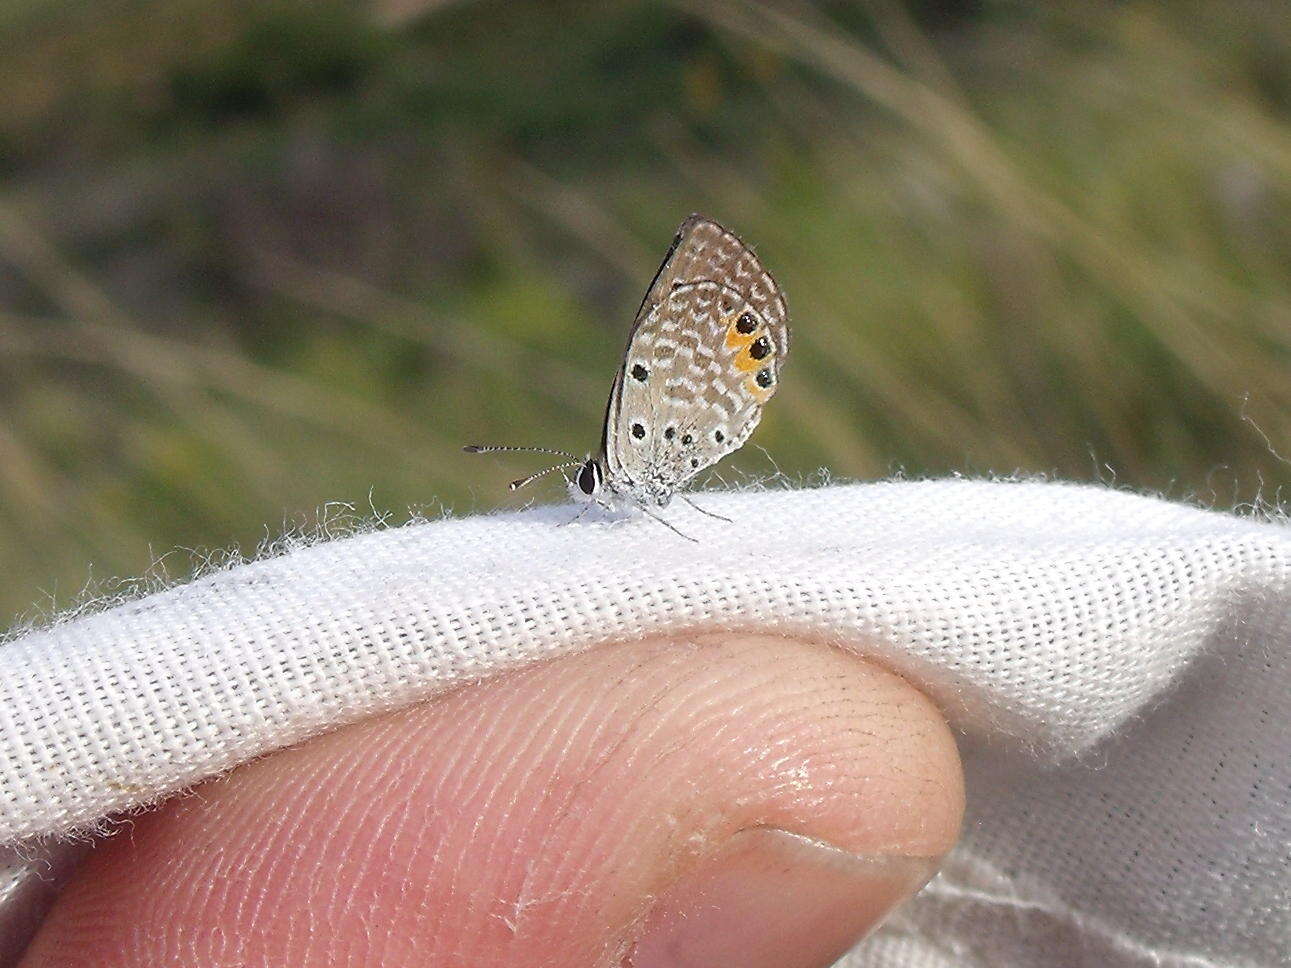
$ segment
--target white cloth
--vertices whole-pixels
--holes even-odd
[[[1275,965],[1291,960],[1291,529],[1092,486],[950,480],[827,487],[815,490],[703,495],[702,504],[737,521],[726,525],[675,503],[666,516],[698,543],[684,540],[650,519],[568,521],[568,506],[420,524],[307,545],[20,637],[0,649],[0,844],[73,831],[337,724],[417,701],[472,677],[612,639],[691,629],[769,629],[839,643],[880,660],[929,692],[961,732],[970,791],[965,838],[941,877],[887,929],[844,961],[854,966]]]

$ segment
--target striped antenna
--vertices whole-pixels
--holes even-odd
[[[581,458],[574,454],[559,450],[537,447],[528,447],[501,445],[479,445],[473,444],[462,447],[465,452],[472,453],[517,452],[541,453],[565,457],[573,461],[582,462]]]
[[[521,488],[553,471],[572,467],[581,466],[582,461],[576,461],[572,463],[563,463],[552,466],[523,478],[511,482],[509,488],[513,491]]]

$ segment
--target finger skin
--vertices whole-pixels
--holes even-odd
[[[953,739],[935,706],[903,680],[860,659],[824,646],[771,637],[724,635],[615,644],[466,687],[419,706],[357,724],[257,761],[135,820],[96,849],[50,914],[23,966],[316,968],[618,966],[642,928],[653,898],[731,834],[758,826],[781,827],[856,853],[937,856],[955,843],[963,805],[962,777]]]

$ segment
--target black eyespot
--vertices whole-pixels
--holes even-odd
[[[755,379],[758,386],[765,388],[769,388],[773,383],[773,378],[769,369],[762,369],[757,374]]]
[[[753,316],[748,312],[744,312],[740,316],[736,324],[737,331],[742,334],[751,334],[757,327],[757,323]]]
[[[598,475],[595,461],[589,460],[582,467],[579,472],[577,479],[577,485],[584,494],[590,495],[594,493],[597,487],[598,481]]]
[[[715,441],[720,444],[725,440],[725,434],[720,430],[715,430],[714,435]]]
[[[643,365],[639,364],[634,365],[631,371],[631,375],[637,380],[644,383],[648,377],[648,370]]]
[[[697,458],[692,458],[690,462],[692,468],[698,468],[700,463]]]
[[[675,428],[671,427],[667,427],[664,432],[665,439],[672,440],[675,436]]]
[[[684,445],[690,445],[693,441],[693,437],[691,434],[687,434],[682,437],[681,442]]]
[[[766,336],[761,336],[750,345],[749,352],[751,357],[756,360],[761,360],[771,352],[771,344]]]
[[[635,423],[631,425],[631,433],[634,438],[641,439],[645,437],[645,427],[640,423]]]

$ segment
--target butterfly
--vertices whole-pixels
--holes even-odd
[[[599,450],[586,458],[551,448],[469,445],[468,452],[524,451],[557,455],[569,459],[510,484],[516,490],[552,471],[578,467],[569,488],[574,497],[609,508],[663,509],[692,478],[742,446],[759,422],[763,408],[776,392],[789,343],[787,306],[781,290],[746,244],[716,222],[697,214],[683,221],[638,310],[609,396]]]

